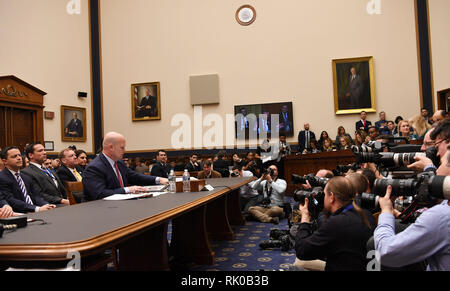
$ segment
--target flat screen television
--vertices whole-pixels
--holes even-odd
[[[280,103],[255,104],[251,105],[238,105],[234,107],[235,121],[235,138],[243,138],[248,139],[259,138],[264,135],[270,138],[274,132],[276,134],[284,133],[288,137],[294,136],[293,107],[292,102],[284,102]]]

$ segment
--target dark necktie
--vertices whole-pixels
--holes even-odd
[[[32,205],[34,205],[30,197],[27,192],[26,188],[22,179],[19,173],[16,173],[15,176],[21,190],[21,193],[22,191],[26,203]]]

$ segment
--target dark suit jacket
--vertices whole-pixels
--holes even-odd
[[[39,194],[33,192],[32,179],[28,175],[21,173],[20,175],[25,185],[27,192],[34,204],[34,205],[27,204],[23,194],[16,179],[9,170],[5,168],[3,171],[0,171],[0,200],[4,200],[13,208],[14,212],[24,213],[31,212],[35,212],[36,206],[43,206],[48,204]]]
[[[197,162],[198,166],[194,166],[190,161],[185,167],[185,169],[186,169],[190,172],[202,171],[202,166],[200,162]]]
[[[51,204],[60,204],[62,199],[67,199],[67,195],[66,191],[65,186],[56,173],[52,170],[50,170],[55,177],[59,186],[57,188],[53,180],[53,179],[46,174],[40,169],[31,163],[30,166],[21,171],[32,179],[33,183],[33,192],[38,194]]]
[[[364,102],[363,98],[364,88],[364,84],[360,75],[356,75],[355,79],[352,80],[352,76],[350,76],[349,81],[348,89],[348,93],[350,93],[350,104],[352,109],[364,108],[363,107]]]
[[[305,149],[306,135],[306,131],[300,131],[298,137],[298,150],[301,154]],[[310,131],[309,130],[310,136],[310,141],[313,139],[315,139],[315,136],[314,132]],[[308,150],[310,148],[309,144],[308,146]]]
[[[63,183],[64,186],[65,184],[65,182],[77,182],[77,180],[73,173],[66,167],[67,166],[62,165],[56,171],[57,174]],[[79,167],[76,167],[76,169],[81,176],[83,176],[82,174],[83,170]]]
[[[364,125],[362,121],[360,120],[357,122],[356,123],[355,128],[357,131],[361,129],[360,128],[364,127],[364,131],[367,132],[368,132],[369,127],[372,125],[371,122],[366,120],[366,124],[365,128]]]
[[[98,200],[116,194],[125,194],[125,189],[120,187],[120,183],[113,169],[102,152],[90,163],[83,173],[83,178],[84,198],[88,201]],[[155,179],[157,177],[140,174],[126,167],[123,161],[118,161],[118,167],[123,181],[124,187],[135,185],[139,185],[143,186],[156,184]]]
[[[68,129],[69,133],[66,134],[66,136],[73,137],[82,137],[83,135],[83,128],[82,123],[80,119],[72,119],[69,123],[66,128]],[[77,132],[77,134],[73,135],[74,134],[70,134],[70,132]]]
[[[170,164],[165,164],[164,166],[161,162],[157,162],[152,166],[151,173],[152,176],[167,178],[172,168],[171,168]]]

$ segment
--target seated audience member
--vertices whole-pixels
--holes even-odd
[[[259,156],[255,153],[251,151],[247,153],[245,164],[242,168],[243,171],[250,171],[253,175],[254,176],[259,178],[261,176],[262,166],[262,161],[261,161]]]
[[[322,151],[325,152],[329,152],[336,151],[336,149],[331,139],[329,138],[327,139],[325,139],[322,147]]]
[[[287,186],[286,181],[278,178],[278,170],[275,165],[271,165],[268,169],[268,171],[263,174],[262,177],[257,180],[253,183],[252,188],[258,191],[263,191],[264,198],[261,202],[263,206],[254,206],[249,208],[249,213],[255,218],[261,222],[268,223],[270,222],[275,224],[279,224],[279,217],[283,215],[284,197]]]
[[[338,128],[337,135],[335,141],[336,148],[339,148],[340,146],[340,138],[346,136],[350,139],[351,144],[353,144],[354,143],[352,137],[348,134],[343,126],[339,126]]]
[[[399,133],[399,122],[403,120],[403,117],[402,116],[398,116],[395,118],[395,122],[396,128],[394,130],[394,135]]]
[[[447,118],[448,118],[448,113],[444,110],[439,110],[435,112],[432,118],[433,120],[433,124],[439,124],[439,123]]]
[[[299,132],[298,137],[298,143],[299,149],[298,147],[298,152],[302,153],[306,150],[304,149],[309,149],[310,145],[310,140],[316,138],[314,132],[310,131],[310,127],[309,123],[305,123],[304,126],[304,130]]]
[[[380,120],[374,123],[376,128],[380,133],[381,134],[386,134],[383,132],[385,132],[387,128],[386,113],[383,111],[379,113],[379,116]]]
[[[249,214],[248,210],[250,207],[258,205],[260,201],[260,196],[257,190],[254,189],[250,186],[254,183],[252,182],[240,187],[239,191],[240,195],[240,202],[241,210],[245,215]],[[232,172],[232,177],[243,177],[248,178],[253,177],[252,172],[243,170],[241,166],[234,166]]]
[[[413,130],[414,135],[415,135],[419,138],[417,139],[423,140],[425,135],[429,129],[430,130],[432,128],[430,124],[424,119],[422,115],[416,115],[409,120],[409,124],[410,124]]]
[[[167,163],[168,157],[167,158],[167,153],[163,150],[158,150],[156,158],[156,162],[153,166],[151,170],[151,175],[153,176],[167,178],[172,168],[170,164]]]
[[[72,149],[68,148],[61,151],[59,155],[60,160],[62,165],[58,168],[56,172],[63,183],[68,182],[82,182],[82,175],[80,174],[81,170],[77,165],[77,159],[75,153]]]
[[[198,160],[198,156],[196,153],[192,153],[194,154],[191,154],[189,162],[185,167],[186,170],[187,168],[189,172],[198,172],[202,170],[202,166],[200,162]]]
[[[342,150],[347,150],[351,148],[350,139],[346,136],[340,138],[340,145],[339,149]]]
[[[394,135],[396,137],[405,137],[409,140],[417,140],[417,136],[415,134],[411,134],[410,129],[409,122],[405,120],[401,120],[399,123],[398,127],[399,131],[398,134]]]
[[[75,153],[77,160],[77,165],[80,171],[80,174],[82,174],[82,170],[83,172],[87,165],[87,153],[83,150],[79,149],[81,150],[76,150]]]
[[[52,159],[47,158],[45,162],[43,164],[44,167],[50,170],[53,170],[52,165]]]
[[[12,208],[14,212],[21,213],[40,212],[56,208],[56,206],[45,201],[38,193],[34,193],[33,190],[32,179],[27,175],[22,173],[20,169],[21,169],[23,163],[21,153],[17,147],[7,147],[2,150],[1,157],[5,165],[5,169],[0,172],[0,201],[5,201]]]
[[[367,116],[367,113],[364,111],[363,110],[360,114],[361,119],[355,124],[356,130],[363,130],[366,132],[368,132],[369,126],[373,125],[371,123],[371,122],[366,120]]]
[[[425,119],[428,124],[432,125],[433,123],[432,117],[429,116],[429,112],[428,109],[424,108],[422,108],[421,111],[421,116]]]
[[[368,134],[364,131],[358,131],[356,132],[355,133],[355,145],[357,146],[361,146],[366,142]]]
[[[416,221],[400,233],[395,234],[395,221],[394,208],[391,199],[392,187],[388,186],[385,196],[379,199],[379,204],[382,212],[379,216],[378,221],[378,226],[374,232],[375,248],[379,255],[380,262],[383,266],[394,267],[401,267],[421,262],[425,260],[428,264],[427,270],[432,271],[450,271],[450,202],[447,200],[438,200],[437,204],[422,213],[416,220]],[[447,150],[446,155],[441,161],[441,165],[435,173],[440,176],[450,176],[450,151]],[[427,161],[432,165],[431,160]]]
[[[61,164],[59,159],[57,158],[55,159],[53,159],[52,162],[52,167],[55,171],[59,168]]]
[[[385,135],[392,135],[393,137],[394,133],[394,132],[396,128],[395,123],[393,121],[389,121],[388,120],[386,129],[382,132],[380,132],[380,134]]]
[[[146,175],[137,173],[126,167],[122,160],[125,151],[126,143],[125,137],[119,133],[111,132],[105,135],[103,143],[103,150],[87,167],[83,174],[84,198],[88,201],[98,200],[116,194],[126,194],[144,192],[148,190],[142,186],[161,184],[167,185],[169,181],[165,178]],[[129,186],[131,185],[140,185],[138,186]]]
[[[49,169],[43,166],[44,162],[48,159],[43,145],[38,143],[36,144],[32,143],[27,146],[26,151],[26,155],[30,161],[30,166],[22,170],[23,173],[29,176],[32,180],[32,192],[38,195],[51,204],[57,204],[70,205],[64,183],[54,170]]]
[[[376,141],[378,137],[380,134],[377,128],[373,126],[371,126],[368,131],[368,136],[371,142],[372,141]]]
[[[233,162],[233,167],[237,166],[241,166],[241,167],[245,165],[245,161],[237,154],[235,154],[237,153],[233,154],[232,158]]]
[[[28,167],[30,163],[28,158],[26,155],[22,157],[22,161],[23,160],[21,169],[24,169]]]
[[[329,138],[329,136],[327,132],[326,131],[322,131],[320,138],[318,141],[318,147],[321,151],[323,148],[323,144],[325,140]]]
[[[316,153],[320,153],[321,151],[319,145],[319,143],[314,139],[313,138],[310,142],[310,148],[309,153],[315,154]]]
[[[311,217],[308,208],[308,204],[313,202],[306,199],[304,205],[300,206],[301,218],[301,223],[298,229],[295,244],[296,255],[299,260],[314,260],[319,259],[326,260],[325,271],[347,271],[351,270],[360,271],[365,271],[367,266],[366,255],[367,255],[366,244],[367,240],[371,237],[375,223],[373,216],[371,214],[357,206],[353,199],[355,194],[351,182],[347,179],[343,177],[335,177],[328,182],[325,188],[324,209],[329,215],[328,219],[320,224],[319,228],[314,233],[312,230]]]
[[[207,160],[207,161],[203,163],[203,171],[200,171],[197,178],[200,179],[218,178],[222,178],[223,176],[222,174],[212,169],[212,164],[210,160]]]
[[[221,151],[218,152],[216,161],[214,161],[213,166],[214,171],[219,172],[222,176],[223,177],[229,177],[230,173],[229,166],[231,166],[231,163],[227,160],[226,159],[226,151],[221,150]]]
[[[134,171],[136,171],[138,173],[143,174],[149,172],[149,168],[142,162],[140,158],[136,158],[135,161],[135,167]]]

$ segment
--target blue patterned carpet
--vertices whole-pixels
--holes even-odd
[[[269,240],[270,229],[288,229],[287,220],[283,218],[278,226],[270,223],[262,223],[254,221],[248,221],[245,226],[232,227],[235,234],[235,240],[231,241],[212,241],[211,246],[215,252],[216,264],[209,266],[196,266],[191,267],[191,271],[249,271],[272,270],[281,270],[286,269],[288,264],[293,264],[295,260],[295,251],[291,250],[287,252],[282,252],[281,249],[272,249],[260,250],[259,243],[263,240]],[[171,234],[171,225],[169,225],[168,233],[169,239]]]

